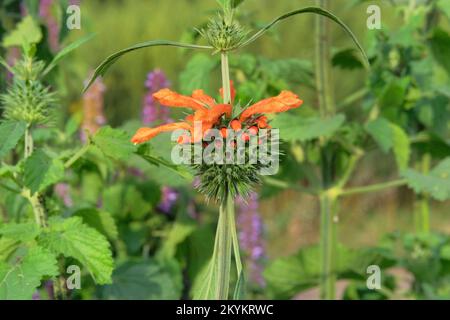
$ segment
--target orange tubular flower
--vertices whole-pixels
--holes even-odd
[[[251,134],[257,133],[258,129],[269,128],[268,119],[262,114],[283,112],[300,106],[304,102],[293,93],[289,91],[282,91],[278,96],[262,100],[246,109],[238,119],[232,119],[232,106],[229,104],[217,104],[213,98],[205,94],[203,90],[195,90],[191,96],[185,96],[172,91],[168,89],[162,89],[152,96],[162,105],[172,107],[184,107],[194,110],[194,114],[188,115],[183,122],[172,123],[159,126],[155,128],[140,128],[133,137],[131,141],[136,144],[143,143],[163,132],[173,131],[179,129],[190,131],[193,138],[189,139],[188,135],[183,135],[178,139],[178,143],[198,142],[202,140],[206,132],[214,127],[221,128],[222,135],[226,135],[226,130],[223,125],[228,126],[237,131],[250,127]],[[236,94],[232,80],[230,83],[232,104]],[[195,122],[201,122],[202,126],[202,131],[198,133],[195,126]],[[227,120],[226,124],[221,120],[224,115]],[[223,97],[223,88],[219,91]]]
[[[262,100],[259,102],[249,107],[242,113],[240,117],[240,121],[243,122],[252,116],[256,114],[276,113],[288,111],[288,110],[299,107],[303,104],[303,101],[299,99],[297,95],[289,91],[282,91],[278,96]]]

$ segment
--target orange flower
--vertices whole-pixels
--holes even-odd
[[[221,128],[222,135],[226,135],[226,128],[223,128],[222,116],[226,116],[229,125],[234,130],[242,130],[244,124],[246,128],[251,127],[250,133],[258,132],[258,128],[270,128],[267,122],[267,118],[262,114],[283,112],[300,106],[303,102],[293,93],[289,91],[282,91],[278,96],[262,100],[246,109],[238,119],[232,119],[232,106],[229,104],[217,104],[213,98],[205,94],[203,90],[195,90],[191,96],[187,96],[181,95],[168,89],[162,89],[152,96],[162,105],[172,107],[183,107],[193,109],[194,113],[187,116],[183,122],[167,124],[154,128],[140,128],[133,137],[131,141],[136,144],[146,142],[162,132],[173,131],[179,129],[190,131],[193,138],[189,139],[189,135],[183,135],[178,139],[178,143],[198,142],[202,140],[206,132],[214,127]],[[231,97],[233,103],[236,93],[232,81],[230,81]],[[198,130],[195,124],[200,121],[202,128],[201,132],[197,132]],[[257,119],[251,117],[258,114]],[[223,88],[220,92],[223,98]]]
[[[265,99],[249,107],[242,113],[240,117],[240,121],[243,122],[252,116],[256,114],[278,113],[287,111],[291,109],[296,108],[302,105],[303,101],[299,99],[297,95],[289,91],[282,91],[278,96],[270,98]]]

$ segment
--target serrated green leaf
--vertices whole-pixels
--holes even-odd
[[[105,126],[98,130],[96,134],[92,137],[92,141],[94,145],[100,149],[104,155],[113,159],[118,160],[127,160],[138,148],[130,142],[130,137],[125,131],[118,129],[114,129],[108,126]]]
[[[409,138],[402,128],[390,122],[383,118],[379,118],[370,122],[366,126],[366,130],[378,144],[383,152],[388,152],[392,149],[394,153],[397,165],[400,170],[405,169],[408,165],[410,157],[410,143]]]
[[[49,229],[42,234],[39,240],[40,243],[54,252],[65,256],[75,258],[86,267],[97,284],[107,284],[112,282],[111,277],[113,269],[113,263],[112,254],[109,243],[105,237],[99,232],[83,223],[82,218],[78,217],[73,217],[66,219],[54,218],[49,220]]]
[[[56,256],[46,249],[41,247],[34,247],[29,249],[25,256],[16,260],[12,266],[0,262],[0,300],[26,300],[31,299],[33,294],[40,285],[42,280],[45,276],[52,277],[59,275]]]
[[[301,291],[318,285],[320,278],[320,251],[318,246],[314,246],[301,249],[298,253],[290,256],[276,259],[270,263],[264,272],[264,276],[267,282],[268,291],[272,298],[277,299],[290,299]],[[337,247],[335,268],[332,272],[337,274],[338,278],[348,278],[362,276],[366,277],[366,267],[379,258],[377,253],[369,250],[355,250],[349,249],[341,245]]]
[[[391,125],[389,121],[383,118],[378,118],[375,120],[371,121],[366,125],[365,129],[372,137],[377,143],[383,152],[387,153],[392,148],[393,144]]]
[[[27,223],[10,223],[0,226],[0,235],[6,238],[13,239],[17,241],[21,241],[24,242],[29,241],[34,239],[38,236],[40,232],[40,228],[37,224],[33,222]]]
[[[450,36],[447,32],[442,29],[437,28],[434,32],[433,35],[429,41],[433,54],[435,58],[442,67],[450,74],[450,61],[448,58],[450,55]]]
[[[24,180],[25,186],[29,188],[32,194],[42,191],[49,186],[56,183],[64,178],[64,165],[61,160],[48,156],[43,150],[36,150],[30,157],[26,159],[24,166]]]
[[[411,152],[409,139],[407,135],[402,128],[396,125],[392,124],[391,125],[392,136],[393,142],[393,149],[397,165],[400,170],[402,170],[408,167]]]
[[[201,88],[207,92],[210,90],[211,77],[211,73],[218,64],[218,60],[214,57],[210,55],[202,54],[195,54],[187,64],[184,70],[180,74],[180,80],[181,92],[185,94],[191,94],[195,89]]]
[[[292,141],[307,141],[322,137],[328,137],[334,134],[345,122],[345,117],[342,113],[330,118],[323,119],[312,117],[308,118],[304,118],[298,115],[288,114],[279,114],[275,118],[271,123],[272,128],[280,128],[280,136],[283,140]]]
[[[413,189],[417,193],[426,193],[432,195],[430,196],[439,201],[444,201],[450,198],[450,158],[447,158],[441,162],[428,174],[423,174],[415,170],[411,169],[403,170],[402,175],[407,181],[408,186]]]
[[[0,238],[0,261],[6,261],[10,256],[18,247],[20,244],[20,242],[14,239],[4,238]]]
[[[17,23],[16,29],[12,31],[9,35],[5,36],[3,40],[3,46],[6,47],[21,46],[22,44],[26,44],[30,45],[32,44],[36,44],[40,42],[42,38],[42,33],[38,23],[30,16],[26,16],[18,25]]]
[[[73,216],[81,217],[84,223],[91,227],[95,229],[110,239],[115,240],[118,236],[118,230],[114,219],[110,213],[93,208],[85,208],[87,209],[82,209],[75,212]]]
[[[169,270],[163,265],[157,261],[152,259],[140,260],[127,261],[115,270],[112,277],[113,283],[102,288],[101,295],[102,299],[139,300],[164,300],[171,299],[175,300],[181,297],[180,285],[174,282],[181,277],[173,275],[171,270]]]
[[[7,121],[0,123],[0,159],[4,157],[8,152],[15,148],[17,144],[25,133],[26,129],[26,123],[22,122],[12,121]]]

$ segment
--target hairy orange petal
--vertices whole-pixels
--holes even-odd
[[[162,125],[158,127],[152,128],[140,128],[133,137],[132,136],[131,142],[138,144],[143,143],[153,138],[159,134],[163,132],[173,131],[178,129],[191,130],[192,128],[190,125],[184,122],[179,122],[175,123],[171,123]]]
[[[253,115],[258,114],[275,113],[284,112],[302,105],[303,101],[299,99],[297,95],[289,91],[282,91],[278,96],[262,100],[246,109],[241,115],[240,120],[244,121]]]
[[[236,89],[235,91],[233,80],[230,80],[230,86],[231,98],[231,102],[234,102],[236,94]],[[220,90],[220,94],[223,100],[224,96],[224,91],[222,87]]]
[[[179,94],[166,88],[158,91],[152,95],[161,105],[173,107],[182,107],[189,108],[194,110],[198,110],[207,109],[202,103],[191,97],[182,95]]]
[[[242,125],[241,121],[237,120],[232,120],[234,121],[231,121],[230,125],[232,129],[236,131],[240,131],[242,129]]]
[[[211,97],[205,94],[203,90],[195,90],[192,95],[192,99],[193,98],[196,100],[200,101],[205,104],[211,107],[215,105],[215,100]]]

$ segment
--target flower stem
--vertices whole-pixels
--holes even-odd
[[[222,52],[221,55],[221,64],[222,78],[223,96],[223,100],[225,104],[230,104],[231,102],[231,94],[230,79],[229,66],[228,57],[228,53],[226,52]]]
[[[231,196],[227,196],[227,199],[222,200],[220,207],[219,219],[216,236],[216,247],[217,251],[213,254],[217,254],[217,263],[216,267],[217,273],[217,283],[215,295],[215,298],[219,300],[228,300],[230,279],[231,263],[232,237],[232,233],[231,222],[229,218],[230,211],[232,214],[235,209],[229,207],[234,205]]]
[[[318,16],[316,18],[316,61],[315,65],[316,71],[316,82],[319,104],[319,108],[322,116],[331,115],[335,113],[335,109],[332,92],[331,84],[330,65],[329,67],[330,59],[330,52],[331,52],[329,35],[328,22],[324,17]],[[324,9],[328,9],[329,5],[329,0],[316,0],[316,4]]]
[[[242,263],[240,255],[240,251],[239,242],[237,234],[236,226],[235,211],[235,207],[233,199],[230,197],[228,197],[227,210],[227,212],[229,219],[231,229],[232,237],[233,248],[236,265],[237,272],[238,278],[241,274],[242,270]]]
[[[335,199],[326,192],[320,196],[321,222],[320,242],[321,262],[320,295],[321,299],[331,300],[335,299],[335,285],[336,279],[335,268],[337,239],[336,234],[336,225],[334,221],[334,215]]]
[[[41,227],[45,227],[47,225],[46,222],[45,210],[41,203],[39,199],[39,194],[34,192],[33,196],[28,188],[24,188],[22,191],[23,196],[28,199],[32,207],[36,223],[38,225]],[[24,158],[26,159],[31,156],[33,152],[34,146],[33,138],[30,130],[30,126],[27,126],[24,141],[25,139]]]
[[[379,191],[390,188],[398,187],[402,186],[406,184],[406,180],[402,179],[391,181],[388,182],[371,185],[367,186],[351,188],[349,189],[340,191],[339,194],[341,196],[346,196],[358,194],[374,192]]]
[[[85,145],[79,150],[69,159],[65,162],[64,166],[66,169],[70,168],[73,164],[87,152],[90,146],[90,143],[88,143]]]

